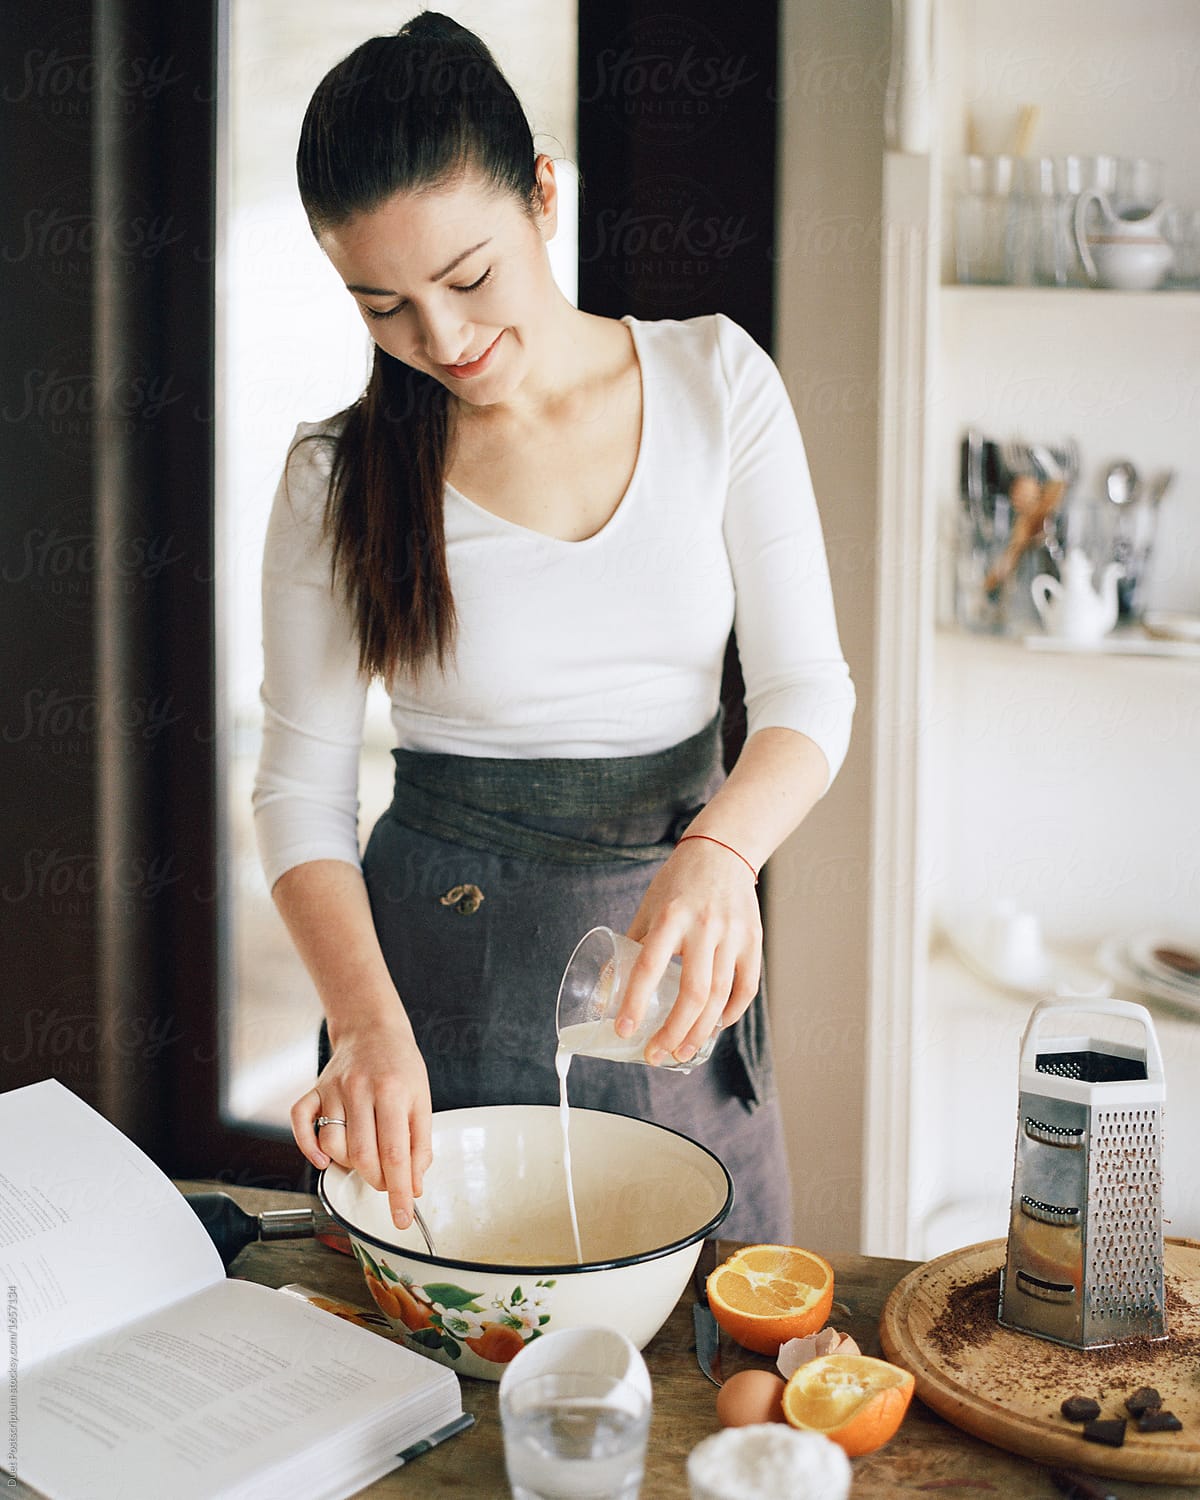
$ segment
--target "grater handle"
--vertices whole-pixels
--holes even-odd
[[[1020,1063],[1022,1071],[1034,1068],[1042,1021],[1050,1014],[1065,1013],[1084,1015],[1114,1015],[1140,1022],[1144,1030],[1147,1074],[1147,1082],[1162,1083],[1164,1076],[1162,1057],[1151,1015],[1142,1004],[1110,997],[1101,999],[1049,999],[1041,1001],[1033,1010],[1022,1037]]]

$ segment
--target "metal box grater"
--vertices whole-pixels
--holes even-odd
[[[1019,1107],[1010,1224],[1000,1297],[1000,1324],[1081,1349],[1106,1345],[1137,1336],[1166,1337],[1161,1190],[1162,1123],[1165,1087],[1161,1055],[1150,1015],[1143,1006],[1115,999],[1044,1001],[1032,1013],[1021,1043]],[[1141,1048],[1089,1036],[1040,1036],[1044,1019],[1063,1013],[1124,1016],[1142,1023],[1144,1044]]]

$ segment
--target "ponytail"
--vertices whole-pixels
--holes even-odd
[[[377,209],[399,192],[434,186],[470,168],[530,208],[538,192],[532,136],[521,105],[482,40],[446,16],[425,11],[394,36],[369,39],[329,72],[318,87],[305,113],[297,155],[299,193],[315,235]],[[377,349],[365,393],[343,413],[336,438],[324,525],[331,543],[334,586],[340,588],[357,626],[360,669],[387,679],[398,671],[416,672],[432,657],[443,669],[454,650],[455,612],[445,551],[444,488],[448,464],[449,394],[441,383]]]

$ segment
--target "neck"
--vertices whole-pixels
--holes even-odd
[[[452,404],[456,423],[488,425],[495,422],[533,424],[542,420],[548,412],[571,400],[603,375],[608,360],[604,335],[609,321],[578,311],[555,284],[546,304],[546,315],[539,327],[536,346],[528,348],[529,368],[519,387],[504,401],[481,407],[455,397]]]

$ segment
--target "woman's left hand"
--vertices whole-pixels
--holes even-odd
[[[715,1029],[733,1024],[749,1006],[758,988],[762,956],[762,928],[753,872],[735,853],[699,836],[679,843],[648,888],[627,935],[644,947],[633,968],[616,1028],[621,1035],[630,1035],[640,1022],[654,988],[672,957],[681,954],[682,970],[678,997],[666,1022],[649,1040],[645,1052],[647,1062],[662,1063],[669,1055],[684,1063],[704,1046]]]

